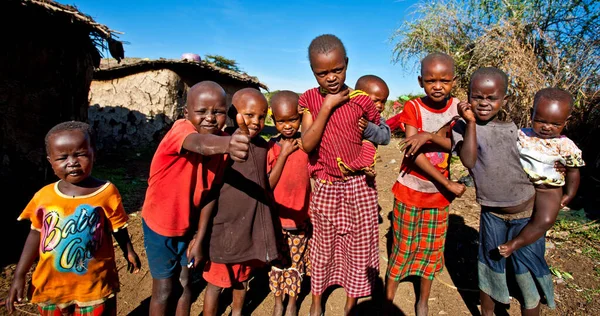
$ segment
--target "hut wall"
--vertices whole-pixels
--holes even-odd
[[[98,141],[99,147],[109,150],[125,146],[136,147],[153,145],[157,143],[175,120],[181,115],[181,110],[185,101],[185,85],[176,73],[167,69],[155,70],[132,74],[124,77],[110,80],[96,80],[92,82],[89,97],[90,106],[88,111],[89,121],[95,128],[98,134]]]
[[[87,95],[93,72],[93,56],[97,53],[89,37],[89,30],[76,27],[68,19],[62,20],[50,15],[44,10],[21,6],[20,1],[5,1],[0,10],[0,26],[4,31],[2,52],[0,54],[0,192],[6,197],[5,204],[4,220],[0,222],[0,240],[16,240],[7,244],[6,255],[0,256],[0,265],[17,260],[25,240],[23,234],[30,228],[27,223],[15,225],[16,219],[31,197],[46,183],[56,180],[45,158],[44,137],[48,130],[57,123],[68,120],[87,120]]]

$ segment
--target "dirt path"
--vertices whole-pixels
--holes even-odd
[[[445,252],[446,266],[443,272],[438,275],[434,281],[429,301],[430,315],[479,315],[476,265],[479,209],[475,202],[473,188],[469,188],[463,197],[453,202],[451,209],[450,222]],[[118,248],[116,252],[121,284],[121,291],[118,296],[118,315],[147,315],[151,292],[152,279],[147,268],[147,260],[143,245],[143,236],[141,228],[141,219],[138,212],[132,213],[129,228],[135,248],[140,256],[144,266],[141,272],[135,275],[127,274],[124,269],[126,265]],[[380,225],[380,274],[383,278],[387,264],[387,236],[390,223],[387,215],[392,210],[393,196],[390,191],[399,171],[400,156],[397,147],[398,140],[393,139],[391,145],[379,148],[381,160],[377,163],[379,200],[384,216],[384,223]],[[268,316],[272,314],[273,299],[268,290],[266,270],[257,272],[250,284],[246,311],[248,315]],[[577,296],[577,287],[563,285],[557,286],[557,299],[559,307],[556,312],[542,308],[542,315],[593,314],[598,304],[588,301],[588,305]],[[415,296],[412,284],[404,281],[400,285],[394,301],[404,315],[414,315],[413,307]],[[581,256],[577,257],[568,247],[551,254],[549,261],[564,262],[564,267],[576,266],[574,258],[580,259],[588,266],[585,273],[592,275],[594,267],[600,263]],[[332,289],[326,301],[326,315],[342,315],[345,298],[343,288]],[[199,315],[202,309],[204,281],[196,275],[194,286],[197,297],[192,307],[192,315]],[[381,302],[366,298],[359,300],[359,311],[361,315],[377,315]],[[5,268],[4,277],[0,279],[0,299],[6,296],[14,265]],[[310,296],[301,296],[299,302],[300,308],[299,315],[307,315],[311,301]],[[147,173],[148,165],[133,167],[134,179],[143,181]],[[228,315],[231,298],[226,295],[222,299],[223,315]],[[518,303],[513,302],[506,315],[520,315]],[[583,271],[581,278],[592,288],[598,277],[583,278]],[[33,306],[22,306],[21,310],[36,311]],[[377,290],[379,294],[383,289],[383,283],[379,281]],[[141,201],[128,204],[139,209]],[[137,198],[143,197],[143,191],[132,194]],[[309,292],[308,282],[306,287],[305,294]],[[4,309],[0,309],[0,314],[6,313]],[[461,171],[453,173],[460,176]]]

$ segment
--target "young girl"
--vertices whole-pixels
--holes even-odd
[[[269,150],[267,154],[267,169],[270,184],[274,197],[274,213],[279,216],[282,234],[278,239],[279,251],[281,258],[273,264],[269,274],[271,291],[275,296],[274,315],[283,315],[283,297],[288,294],[288,303],[285,312],[286,316],[297,315],[296,300],[301,288],[301,283],[303,276],[310,275],[310,263],[308,259],[309,252],[310,226],[308,214],[309,201],[311,188],[308,170],[308,155],[302,150],[299,130],[301,119],[298,109],[298,95],[290,91],[280,91],[273,95],[271,99],[272,114],[276,127],[280,134],[269,142]]]
[[[497,247],[516,237],[530,221],[533,208],[535,190],[521,166],[517,144],[518,130],[514,122],[501,122],[498,118],[498,112],[507,102],[508,76],[497,68],[480,68],[471,75],[469,101],[458,104],[460,115],[464,118],[454,125],[452,134],[455,153],[459,153],[460,159],[473,177],[475,183],[477,201],[481,206],[481,212],[479,236],[478,275],[482,316],[494,315],[495,303],[510,304],[508,278],[516,280],[520,292],[512,295],[520,299],[522,315],[539,315],[540,301],[544,298],[549,307],[555,308],[552,278],[544,257],[545,243],[543,234],[536,241],[517,250],[508,258],[501,257]]]
[[[14,302],[22,302],[25,297],[26,274],[39,256],[39,260],[32,277],[31,302],[38,304],[40,315],[116,315],[116,294],[119,290],[119,283],[111,232],[124,252],[128,265],[128,271],[137,273],[140,268],[140,261],[132,246],[126,227],[127,218],[117,188],[111,183],[91,176],[95,155],[95,144],[93,131],[88,124],[74,121],[58,124],[49,131],[45,138],[47,158],[59,181],[46,186],[36,193],[18,219],[31,221],[31,229],[18,264],[6,303],[7,309],[12,314]]]
[[[536,188],[535,209],[531,220],[515,238],[504,244],[499,246],[500,254],[506,257],[510,256],[514,251],[539,239],[554,223],[561,207],[565,206],[575,197],[580,181],[579,168],[585,166],[581,151],[569,138],[560,135],[571,112],[573,100],[569,92],[556,88],[545,88],[535,94],[532,121],[532,128],[524,128],[519,131],[518,146],[522,165],[529,178]],[[554,166],[557,162],[563,164],[566,168],[566,175],[556,170]]]

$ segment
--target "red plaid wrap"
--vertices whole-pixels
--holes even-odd
[[[364,175],[350,177],[345,181],[341,182],[327,183],[317,180],[311,199],[310,208],[311,220],[313,224],[313,238],[311,242],[310,258],[312,267],[311,286],[311,293],[321,295],[330,285],[339,285],[343,287],[349,297],[361,297],[370,295],[374,283],[379,274],[378,223],[377,191],[374,183],[368,184]]]

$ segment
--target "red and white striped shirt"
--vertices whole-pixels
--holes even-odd
[[[338,157],[345,161],[354,161],[360,153],[362,144],[362,133],[359,129],[358,124],[360,118],[363,117],[379,126],[380,115],[372,101],[367,94],[359,90],[355,90],[350,93],[350,100],[333,111],[325,127],[321,140],[316,149],[309,153],[309,170],[311,177],[321,180],[333,182],[343,180],[344,176],[337,164]],[[308,110],[311,114],[314,121],[325,99],[325,94],[321,93],[318,88],[312,88],[299,97],[299,105],[302,110]]]

